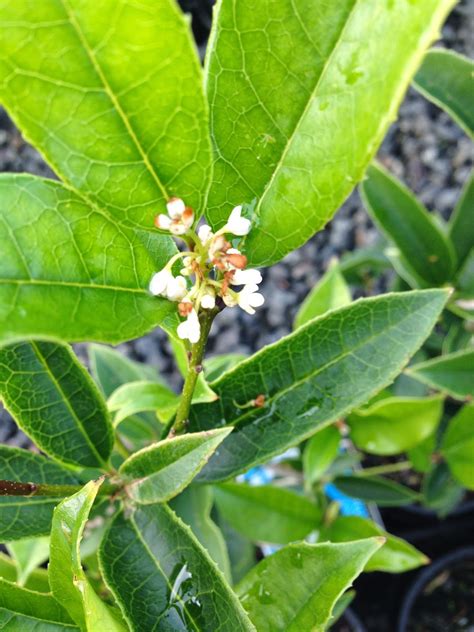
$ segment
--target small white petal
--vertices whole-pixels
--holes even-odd
[[[198,232],[198,236],[203,245],[204,244],[210,239],[210,237],[214,235],[213,234],[209,225],[205,224],[204,224],[199,227]]]
[[[183,200],[179,198],[171,198],[167,203],[167,207],[168,213],[171,218],[176,219],[180,218],[183,213],[185,209],[185,204]]]
[[[262,275],[259,271],[255,269],[250,269],[242,270],[236,269],[231,281],[231,285],[238,285],[257,284],[261,283],[262,279]]]
[[[227,223],[225,227],[225,232],[229,232],[237,236],[243,236],[247,234],[250,230],[251,226],[251,221],[241,216],[242,206],[236,206],[232,211],[228,219]]]
[[[172,275],[167,269],[164,269],[159,272],[155,274],[152,278],[150,282],[149,287],[150,292],[154,295],[161,295],[165,293],[167,286]]]
[[[238,295],[238,303],[241,308],[248,313],[254,315],[255,311],[254,307],[259,307],[264,304],[264,299],[263,295],[257,292],[259,286],[252,284],[248,284],[250,285],[246,285]]]
[[[222,297],[224,302],[227,307],[233,307],[237,305],[237,299],[233,296],[229,294],[226,294]]]
[[[171,225],[171,220],[168,216],[163,214],[159,214],[156,223],[158,227],[159,228],[163,230],[169,230],[169,229]]]
[[[197,343],[200,338],[200,325],[198,316],[194,308],[189,314],[186,319],[186,320],[179,324],[177,328],[177,332],[178,336],[182,339],[187,339],[193,344]]]
[[[183,276],[171,277],[168,282],[166,290],[166,294],[167,298],[173,301],[181,301],[187,293],[187,286],[185,278]]]
[[[201,306],[205,309],[213,309],[215,306],[215,296],[214,294],[209,292],[203,295],[201,301]]]
[[[169,228],[170,232],[175,235],[182,235],[187,231],[187,227],[184,224],[180,223],[171,223],[170,227]]]

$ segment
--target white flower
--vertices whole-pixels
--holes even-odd
[[[263,295],[257,292],[258,286],[254,284],[250,284],[245,286],[237,295],[237,300],[240,307],[245,311],[250,314],[255,314],[255,307],[259,307],[264,304],[264,299]]]
[[[152,294],[156,296],[166,294],[166,290],[169,282],[173,277],[170,271],[166,268],[156,273],[153,276],[149,285],[149,289]]]
[[[180,276],[176,277],[173,276],[169,269],[165,268],[152,277],[149,287],[151,293],[156,296],[160,295],[165,296],[169,299],[175,301],[179,301],[186,295],[187,291],[186,281],[184,277]]]
[[[209,288],[207,288],[201,299],[201,306],[205,309],[213,309],[215,306],[215,294],[213,290]]]
[[[237,305],[238,303],[237,299],[234,295],[229,293],[225,293],[222,297],[222,298],[224,302],[227,307],[233,307]]]
[[[232,285],[258,285],[262,280],[262,275],[258,270],[254,269],[248,269],[242,270],[236,269],[232,277],[231,282]]]
[[[193,308],[187,316],[185,321],[181,322],[178,326],[177,331],[179,338],[183,339],[187,339],[193,344],[197,343],[200,338],[200,324],[198,316],[194,308]]]
[[[165,230],[169,230],[172,222],[171,218],[168,216],[163,214],[159,214],[156,219],[155,221],[155,225],[160,229]]]
[[[197,233],[200,240],[203,245],[207,243],[207,242],[213,235],[210,225],[204,224],[199,227],[199,228]]]
[[[250,230],[251,226],[251,221],[241,216],[242,206],[240,205],[233,209],[223,230],[226,232],[229,232],[237,236],[243,236],[248,234]]]
[[[166,295],[169,300],[176,301],[181,301],[187,293],[187,287],[186,280],[183,276],[179,276],[175,277],[171,276],[166,289]]]
[[[180,219],[182,216],[186,208],[184,201],[179,198],[173,197],[168,200],[166,205],[169,216],[173,219]]]

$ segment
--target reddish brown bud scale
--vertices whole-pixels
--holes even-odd
[[[191,303],[186,302],[182,302],[178,304],[178,311],[180,315],[180,316],[185,317],[189,315],[193,309],[193,304]]]
[[[230,254],[225,255],[225,259],[232,265],[236,268],[239,269],[243,269],[245,268],[247,264],[247,260],[246,256],[241,254],[232,253]]]
[[[254,399],[254,406],[260,408],[264,406],[265,404],[265,399],[266,401],[265,395],[261,394]]]

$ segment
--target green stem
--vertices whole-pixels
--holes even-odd
[[[20,482],[4,480],[0,480],[0,496],[38,496],[61,497],[67,497],[81,490],[83,486],[79,485],[55,485],[44,483]],[[119,488],[115,485],[110,485],[104,484],[99,488],[98,495],[113,495]]]
[[[204,310],[200,313],[199,317],[201,328],[201,333],[200,340],[191,347],[191,355],[188,366],[188,370],[183,387],[179,406],[173,423],[169,432],[169,436],[179,435],[185,433],[187,428],[189,412],[196,384],[199,374],[202,370],[202,363],[207,340],[213,320],[218,310]]]
[[[378,475],[385,474],[393,473],[409,469],[413,466],[410,461],[402,461],[385,465],[366,468],[357,471],[356,474],[359,477],[366,477]]]

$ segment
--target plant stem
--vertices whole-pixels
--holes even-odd
[[[376,475],[393,473],[412,468],[411,462],[406,460],[400,462],[392,463],[385,465],[366,468],[357,471],[356,474],[359,477],[374,476]]]
[[[218,310],[204,310],[200,313],[199,317],[201,328],[201,335],[199,341],[191,347],[191,354],[188,366],[188,370],[183,387],[179,406],[168,436],[172,436],[182,434],[186,432],[190,407],[198,376],[202,369],[202,363],[207,340],[212,323],[217,311]]]
[[[20,482],[4,480],[0,480],[0,496],[38,496],[61,497],[67,497],[81,490],[83,485],[55,485],[44,483]],[[100,495],[111,495],[118,490],[118,486],[105,484],[100,487],[98,493]]]

